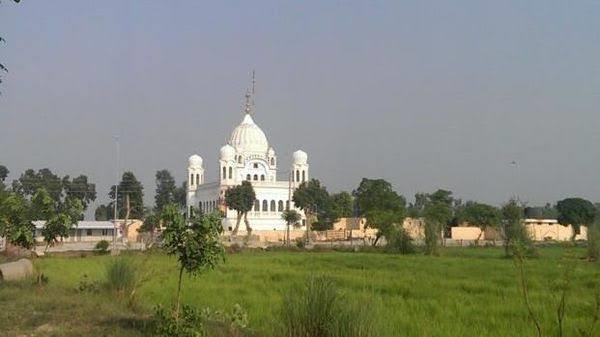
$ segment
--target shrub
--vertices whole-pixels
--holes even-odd
[[[136,278],[136,271],[131,261],[125,258],[117,258],[112,261],[108,266],[106,272],[106,278],[109,289],[113,290],[120,293],[128,292],[133,290],[135,286]]]
[[[77,289],[80,292],[90,292],[94,293],[98,292],[100,287],[99,286],[97,281],[92,281],[89,279],[87,274],[84,274],[79,282]]]
[[[300,291],[292,291],[285,296],[281,313],[281,329],[280,336],[291,337],[363,337],[374,336],[372,315],[368,305],[351,303],[339,293],[332,280],[321,276],[309,278],[304,288]]]
[[[597,221],[588,227],[588,234],[587,232],[588,240],[588,257],[590,260],[600,262],[600,218]]]
[[[389,231],[386,236],[387,241],[386,250],[387,252],[405,254],[410,254],[415,252],[414,246],[412,242],[412,239],[406,232],[403,228],[392,227]]]
[[[95,246],[94,250],[99,254],[106,254],[108,251],[109,246],[109,242],[105,240],[100,240]]]
[[[305,248],[305,237],[300,237],[295,239],[296,247],[301,249]]]
[[[160,337],[199,337],[206,336],[202,323],[201,313],[194,308],[183,304],[179,319],[176,319],[170,310],[166,310],[162,307],[158,306],[155,311],[153,323],[153,331],[155,336]]]

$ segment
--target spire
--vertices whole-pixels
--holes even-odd
[[[254,103],[255,85],[256,81],[255,80],[255,72],[253,69],[252,72],[251,89],[246,90],[245,99],[245,106],[244,110],[245,114],[252,114],[254,111],[255,101]]]

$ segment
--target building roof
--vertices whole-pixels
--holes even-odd
[[[268,142],[265,134],[258,125],[256,125],[249,113],[246,113],[241,124],[234,129],[231,135],[229,143],[233,146],[238,153],[254,152],[255,153],[262,153],[266,154],[269,148]]]
[[[79,221],[77,225],[76,224],[76,228],[83,229],[113,229],[115,224],[111,221]],[[33,224],[35,225],[36,229],[42,229],[47,221],[34,221]]]

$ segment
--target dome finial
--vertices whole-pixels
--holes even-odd
[[[252,114],[254,111],[255,101],[254,103],[255,85],[256,82],[255,77],[255,72],[253,69],[252,72],[251,89],[246,90],[245,99],[245,106],[244,110],[245,114]]]

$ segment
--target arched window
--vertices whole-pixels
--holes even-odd
[[[226,167],[223,167],[222,170],[222,179],[226,179],[227,178],[226,173]]]
[[[303,169],[302,174],[302,181],[303,183],[306,179],[305,173],[306,173]]]
[[[296,172],[296,182],[299,182],[300,180],[300,172],[298,169]]]
[[[263,212],[267,212],[268,210],[268,202],[267,200],[263,200],[262,203],[262,208]]]
[[[199,185],[200,183],[200,175],[198,174],[196,174],[196,184]]]
[[[272,157],[270,163],[271,161],[271,165],[275,165],[275,159],[273,158]]]
[[[290,210],[290,202],[288,199],[286,202],[286,210]]]
[[[254,177],[254,181],[258,181],[258,175],[255,174]]]
[[[276,210],[276,203],[273,199],[270,203],[270,210],[271,212],[275,212]]]
[[[241,164],[242,162],[242,156],[241,155],[237,157],[237,162]]]
[[[251,180],[251,176],[252,175],[248,174],[247,173],[246,180],[250,181]]]
[[[283,202],[284,201],[280,200],[278,202],[278,211],[281,212],[283,211]]]
[[[260,210],[260,204],[259,200],[255,200],[254,203],[254,210],[255,212],[259,212]]]
[[[261,175],[261,181],[265,181],[265,175]]]
[[[233,176],[232,171],[232,167],[229,167],[229,179],[232,179],[232,174]]]
[[[194,175],[192,174],[190,174],[190,185],[193,186],[194,184]]]

